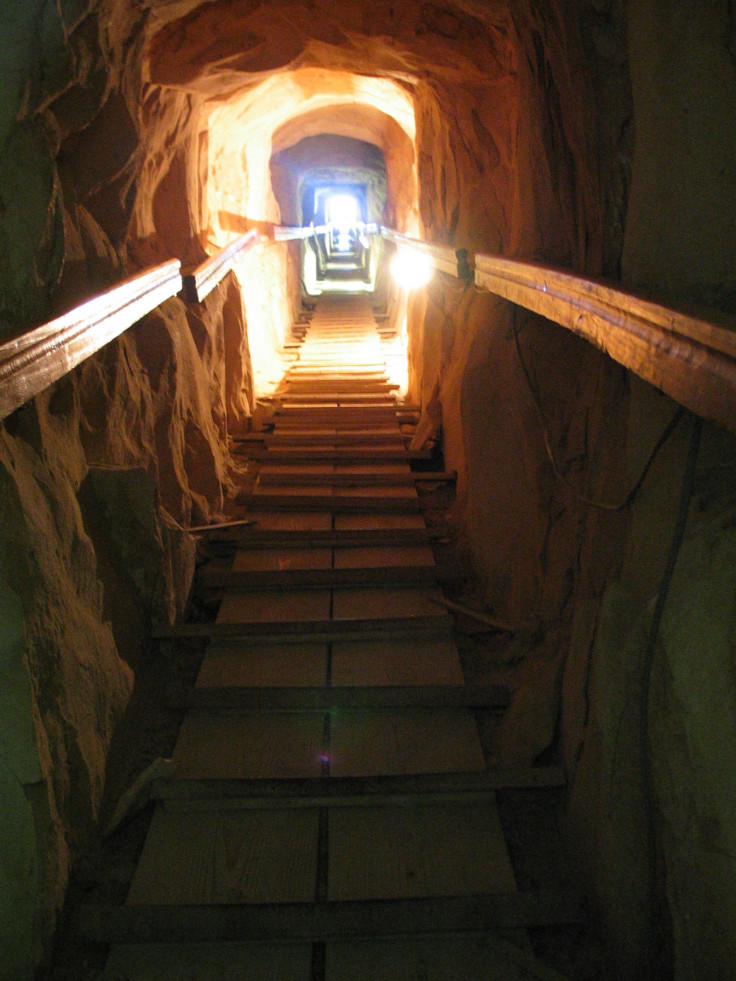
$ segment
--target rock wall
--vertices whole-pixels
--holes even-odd
[[[656,640],[652,646],[652,617],[676,529],[693,420],[684,418],[661,452],[620,531],[623,550],[600,568],[601,547],[611,541],[609,520],[594,515],[588,523],[581,558],[581,575],[592,584],[578,602],[566,671],[562,725],[563,749],[571,783],[569,807],[571,839],[607,937],[615,977],[731,978],[736,960],[733,895],[736,891],[733,800],[726,772],[733,768],[733,705],[736,682],[733,653],[734,567],[733,557],[734,437],[715,427],[704,427],[686,525]],[[664,4],[643,0],[624,10],[615,3],[592,16],[612,41],[627,34],[635,134],[630,203],[622,226],[622,265],[625,281],[681,303],[704,302],[733,310],[733,264],[723,260],[736,251],[728,205],[735,161],[730,107],[736,94],[732,46],[733,14],[728,5]],[[626,481],[633,482],[677,406],[650,387],[633,379],[627,424]],[[622,110],[627,100],[608,86],[604,100]],[[609,60],[621,63],[620,44],[615,45]]]
[[[179,527],[220,514],[232,483],[226,433],[244,425],[252,405],[252,383],[242,300],[237,285],[228,279],[196,310],[173,298],[0,425],[0,591],[3,607],[0,670],[4,680],[0,764],[0,977],[16,980],[33,977],[36,964],[48,955],[71,864],[96,822],[104,789],[106,761],[113,734],[126,709],[153,620],[166,621],[182,614],[193,572],[193,542]],[[0,250],[0,332],[26,328],[66,310],[146,266],[175,256],[192,265],[205,256],[199,238],[203,229],[202,136],[196,101],[187,95],[149,90],[141,102],[141,35],[134,11],[84,0],[40,1],[2,10],[4,84],[0,96]]]
[[[632,0],[405,3],[281,2],[171,0],[31,0],[3,17],[5,86],[0,97],[0,248],[0,331],[29,327],[148,264],[176,256],[193,265],[224,232],[214,217],[228,202],[256,202],[261,220],[277,217],[266,152],[258,159],[263,188],[215,142],[213,109],[268,82],[280,150],[321,132],[372,140],[386,157],[389,221],[447,245],[545,261],[638,284],[733,309],[735,225],[723,203],[733,198],[733,13],[729,4]],[[558,730],[570,781],[571,834],[620,974],[653,977],[650,952],[677,977],[728,977],[734,961],[732,799],[726,787],[732,764],[733,440],[707,428],[689,520],[654,656],[645,743],[637,726],[646,632],[673,528],[690,429],[685,421],[668,442],[632,512],[594,509],[580,498],[621,502],[675,407],[564,330],[457,284],[435,285],[409,303],[411,393],[440,409],[447,465],[459,471],[456,524],[478,586],[473,600],[504,620],[536,628],[502,736],[503,763],[529,763],[550,747]],[[192,567],[191,544],[177,527],[218,513],[230,489],[226,434],[243,425],[253,405],[253,367],[268,376],[282,327],[271,325],[265,351],[248,341],[242,291],[227,280],[196,311],[173,299],[3,424],[0,434],[0,601],[5,612],[0,657],[4,727],[0,736],[0,932],[4,977],[30,978],[52,931],[73,855],[98,813],[109,741],[126,705],[150,616],[171,617],[181,611]],[[250,310],[289,311],[282,282],[297,283],[285,255],[246,259],[243,281],[268,280]],[[233,185],[218,197],[206,183],[220,168]],[[656,863],[647,849],[649,818],[657,832]],[[312,101],[300,123],[300,93]],[[277,91],[290,71],[293,92]],[[640,887],[653,867],[652,893]]]

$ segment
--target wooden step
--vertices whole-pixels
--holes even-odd
[[[274,494],[254,492],[237,494],[237,502],[259,511],[294,511],[303,512],[324,511],[332,513],[419,513],[423,507],[422,501],[416,497],[397,497],[381,496],[371,497],[332,495]]]
[[[509,691],[504,686],[419,686],[319,687],[253,688],[231,687],[216,688],[208,687],[190,689],[183,701],[170,702],[177,708],[202,708],[247,709],[274,711],[329,711],[335,708],[444,708],[458,707],[492,709],[507,707],[510,701]]]
[[[363,618],[336,620],[273,621],[254,624],[248,623],[184,623],[154,626],[152,632],[153,639],[207,637],[225,639],[245,638],[264,643],[276,643],[288,640],[318,642],[348,641],[366,639],[389,640],[415,636],[421,633],[431,634],[451,631],[452,620],[444,614],[435,616],[397,617],[379,619]]]
[[[267,942],[324,941],[347,938],[372,938],[454,933],[485,933],[496,930],[571,925],[586,922],[580,894],[567,892],[510,893],[432,898],[265,904],[83,906],[75,920],[82,938],[99,943],[123,942],[170,943],[245,941]]]
[[[356,430],[324,432],[308,430],[304,433],[276,430],[271,432],[255,433],[231,437],[234,444],[248,443],[263,444],[267,446],[286,446],[290,445],[306,447],[343,446],[350,446],[355,443],[365,444],[377,444],[381,446],[405,447],[406,439],[397,427],[394,431],[364,431]]]
[[[232,570],[228,571],[202,570],[198,576],[200,586],[210,589],[260,589],[329,588],[370,585],[382,588],[400,588],[404,585],[433,584],[437,582],[437,570],[434,564],[395,566],[391,568],[381,567],[346,568],[285,569]]]
[[[412,486],[425,483],[451,483],[456,481],[456,472],[433,471],[400,473],[389,472],[385,473],[365,472],[360,471],[348,473],[292,473],[286,470],[282,472],[261,472],[258,477],[258,486],[322,486],[341,487],[368,486],[383,487]]]
[[[231,529],[214,531],[208,535],[208,541],[229,544],[242,548],[323,548],[336,547],[342,549],[373,547],[396,547],[426,545],[430,540],[447,537],[448,528],[407,528],[364,530],[273,530],[244,526],[239,526]]]
[[[431,451],[419,450],[406,450],[399,447],[394,448],[364,447],[359,448],[339,447],[331,449],[292,447],[278,447],[263,449],[252,448],[247,446],[235,448],[240,455],[248,455],[251,459],[263,462],[361,462],[380,463],[388,461],[402,460],[408,462],[432,459]]]
[[[218,802],[219,807],[230,801],[233,807],[250,808],[279,807],[283,808],[373,805],[384,800],[411,803],[412,799],[425,801],[429,798],[459,801],[471,795],[493,795],[497,790],[520,789],[560,788],[566,785],[564,773],[560,767],[533,767],[512,769],[359,777],[341,777],[321,776],[305,778],[233,780],[163,779],[154,781],[150,789],[151,800]]]

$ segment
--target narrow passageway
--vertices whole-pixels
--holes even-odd
[[[273,426],[243,440],[259,476],[245,497],[252,525],[241,530],[231,568],[209,578],[225,590],[216,620],[205,628],[209,643],[175,748],[171,775],[154,786],[156,808],[124,908],[106,916],[96,929],[113,946],[106,977],[132,981],[222,979],[454,979],[559,977],[534,959],[524,927],[575,919],[563,897],[518,892],[493,793],[510,777],[489,771],[472,710],[500,703],[498,690],[466,686],[449,616],[440,604],[433,550],[416,485],[426,474],[413,473],[408,449],[413,413],[398,403],[386,368],[382,335],[365,298],[321,299],[274,400]]]

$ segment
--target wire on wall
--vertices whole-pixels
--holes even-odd
[[[530,373],[521,348],[517,320],[517,308],[513,308],[512,329],[517,354],[528,390],[532,398],[542,431],[545,449],[555,476],[580,503],[596,509],[614,512],[623,510],[631,505],[643,484],[658,454],[685,414],[685,409],[679,406],[655,444],[638,478],[621,502],[613,503],[595,499],[581,493],[572,486],[560,469],[555,458],[551,440],[539,397],[532,381]]]

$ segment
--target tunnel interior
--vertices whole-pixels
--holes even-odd
[[[727,977],[735,961],[734,725],[734,438],[714,424],[703,427],[687,521],[649,676],[644,670],[650,624],[682,508],[682,487],[695,422],[687,415],[653,454],[678,406],[572,333],[501,299],[440,277],[410,294],[388,278],[389,248],[378,239],[344,241],[259,244],[199,308],[173,298],[3,423],[0,444],[0,603],[2,607],[0,773],[0,921],[8,952],[0,977],[27,978],[48,964],[72,870],[131,773],[109,776],[145,685],[157,674],[147,638],[152,625],[185,615],[197,546],[187,529],[227,517],[239,466],[228,438],[247,431],[282,375],[292,326],[321,292],[363,292],[394,328],[406,367],[401,394],[421,406],[420,432],[441,444],[446,468],[457,472],[453,561],[463,572],[462,602],[510,624],[511,646],[493,636],[478,656],[512,690],[500,737],[499,763],[510,769],[554,758],[566,772],[565,831],[613,977],[648,977],[654,950],[664,977]],[[0,328],[7,333],[44,321],[132,273],[176,256],[190,269],[252,227],[322,223],[332,194],[355,194],[358,224],[376,222],[436,244],[541,262],[736,314],[735,16],[729,5],[580,2],[318,2],[34,0],[8,26],[7,71],[1,106]],[[645,468],[648,475],[631,505],[619,507]],[[641,701],[649,707],[648,735],[642,745]]]

